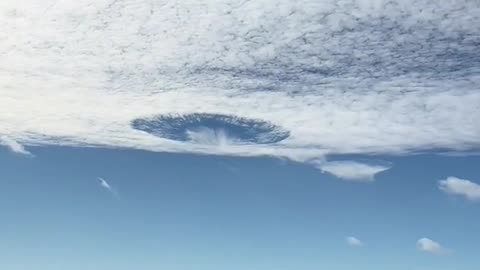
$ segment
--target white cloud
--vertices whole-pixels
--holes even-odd
[[[428,238],[422,238],[417,241],[417,249],[420,251],[429,253],[437,255],[446,255],[450,253],[451,253],[451,251],[443,247],[438,243]]]
[[[99,180],[100,186],[110,192],[116,196],[118,196],[118,192],[103,178],[99,177],[97,179]]]
[[[159,151],[238,155],[273,155],[303,161],[330,153],[405,153],[433,148],[464,150],[480,145],[480,106],[478,45],[474,41],[479,32],[480,10],[474,1],[462,0],[439,4],[432,1],[392,0],[387,4],[376,4],[384,1],[335,1],[288,0],[270,1],[199,0],[173,1],[105,0],[63,1],[1,0],[0,7],[0,134],[28,144],[48,144],[123,147]],[[130,128],[132,119],[166,113],[193,113],[197,112],[219,113],[266,120],[289,130],[292,137],[275,145],[203,145],[170,141]],[[196,139],[205,140],[204,134],[193,134]]]
[[[108,182],[104,179],[100,177],[98,179],[99,181],[101,186],[106,189],[110,191],[112,190],[112,189]]]
[[[371,182],[375,180],[375,175],[379,173],[387,170],[391,168],[390,166],[380,165],[376,165],[361,163],[354,161],[328,161],[326,162],[315,162],[314,165],[322,171],[333,175],[337,177],[348,181],[363,182]]]
[[[29,156],[33,156],[33,154],[25,149],[23,145],[12,139],[8,137],[4,136],[3,135],[0,139],[0,144],[2,144],[11,150],[12,152],[20,154]]]
[[[450,194],[463,196],[470,200],[480,200],[480,184],[475,183],[471,181],[450,176],[446,179],[439,181],[439,189],[445,192]]]
[[[346,241],[349,246],[354,247],[363,247],[364,245],[364,243],[357,238],[352,236],[350,236],[346,238]]]

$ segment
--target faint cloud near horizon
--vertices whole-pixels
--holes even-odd
[[[27,156],[31,156],[32,158],[34,155],[32,153],[25,149],[25,148],[23,145],[11,138],[6,136],[2,136],[1,138],[0,136],[0,144],[6,146],[11,152]]]

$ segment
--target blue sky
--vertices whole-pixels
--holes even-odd
[[[473,270],[478,268],[477,246],[480,241],[478,212],[480,204],[462,197],[448,194],[439,189],[439,181],[451,175],[479,181],[480,173],[477,168],[480,159],[476,156],[453,157],[430,154],[405,157],[376,157],[396,164],[392,168],[376,176],[375,182],[360,183],[344,181],[306,165],[270,158],[243,158],[154,153],[141,151],[58,147],[29,148],[35,157],[16,154],[4,149],[0,152],[2,187],[0,191],[0,205],[2,214],[0,251],[3,269],[174,269],[398,269]],[[440,243],[450,254],[438,254],[418,250],[417,241],[425,237]],[[357,247],[350,246],[345,239],[350,236],[358,238],[364,245]],[[101,185],[97,177],[103,177],[117,193],[112,193]],[[360,158],[339,156],[335,159]]]
[[[0,0],[0,270],[41,269],[167,269],[171,270],[210,269],[455,270],[478,270],[480,190],[479,160],[480,152],[480,1],[476,0],[154,0]]]

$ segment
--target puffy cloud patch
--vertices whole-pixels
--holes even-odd
[[[420,251],[429,253],[437,255],[445,255],[450,253],[451,251],[448,250],[438,243],[428,238],[422,238],[417,241],[417,249]]]
[[[465,197],[467,199],[474,201],[480,201],[480,184],[478,184],[469,180],[462,179],[455,177],[450,177],[439,181],[439,189],[447,193],[451,194]]]

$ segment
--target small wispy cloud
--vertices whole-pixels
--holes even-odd
[[[439,189],[449,194],[457,195],[465,197],[469,200],[476,201],[480,201],[480,184],[475,183],[469,180],[459,178],[451,176],[446,179],[439,181]]]
[[[447,255],[451,253],[451,251],[450,250],[445,248],[440,244],[439,243],[428,238],[422,238],[417,241],[417,249],[420,251],[433,254],[436,255]]]
[[[99,182],[101,187],[105,189],[111,193],[116,196],[118,196],[118,193],[105,179],[101,177],[99,177],[97,178]]]
[[[349,246],[352,247],[357,247],[355,248],[363,247],[364,245],[364,243],[362,241],[355,237],[351,236],[347,237],[346,236],[346,241]]]
[[[391,166],[379,165],[374,165],[352,161],[331,161],[329,162],[319,162],[314,165],[323,172],[325,172],[344,180],[358,182],[373,182],[375,179],[375,175],[379,173],[387,170],[391,168]]]
[[[1,138],[0,136],[0,144],[4,145],[5,146],[11,151],[15,153],[24,155],[29,156],[33,156],[33,154],[27,150],[25,148],[23,145],[11,138],[6,136],[2,136]]]
[[[222,146],[236,143],[235,142],[234,139],[230,137],[224,129],[214,129],[203,127],[205,128],[200,128],[196,130],[187,130],[187,134],[190,140],[195,143],[203,145],[215,145]]]

